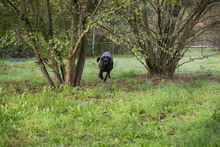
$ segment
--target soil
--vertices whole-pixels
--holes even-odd
[[[152,85],[157,85],[161,82],[170,82],[178,84],[182,83],[183,81],[186,83],[188,83],[196,81],[198,79],[205,79],[211,81],[216,81],[220,83],[220,77],[215,77],[211,74],[201,75],[195,76],[192,74],[176,74],[172,77],[155,77],[148,74],[142,74],[135,77],[132,77],[133,80],[140,81],[137,83],[143,85],[147,82],[145,81],[150,81],[154,84]],[[106,84],[113,85],[111,84],[116,83],[121,86],[126,87],[128,88],[134,84],[134,83],[129,84],[128,79],[114,79],[108,80],[107,78]],[[82,80],[81,85],[81,87],[92,88],[92,86],[96,86],[101,85],[99,84],[103,82],[103,80],[97,78],[97,80],[95,84],[93,83],[85,82],[85,80]]]

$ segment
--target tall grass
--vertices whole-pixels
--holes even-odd
[[[86,61],[85,69],[83,75],[83,80],[82,87],[72,87],[63,85],[59,88],[55,89],[51,89],[47,87],[38,68],[32,60],[24,63],[13,63],[4,60],[4,66],[0,66],[1,79],[0,88],[0,146],[185,146],[220,146],[220,101],[219,97],[220,93],[219,72],[217,71],[220,61],[219,56],[210,58],[185,65],[176,71],[179,79],[158,78],[146,79],[146,71],[136,59],[123,56],[114,56],[114,68],[111,74],[112,78],[107,80],[105,84],[97,78],[98,72],[98,65],[93,58]],[[192,76],[191,80],[185,80],[184,76]],[[206,78],[206,74],[212,74],[211,78]],[[204,68],[199,68],[201,63]]]

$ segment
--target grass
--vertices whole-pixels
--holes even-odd
[[[186,64],[180,68],[177,69],[177,73],[186,73],[193,72],[194,75],[198,75],[195,73],[210,73],[218,77],[220,76],[219,70],[220,68],[220,64],[218,64],[220,56],[218,55],[216,56],[207,58],[200,60],[196,60],[190,63],[191,64]],[[187,52],[185,57],[182,60],[181,58],[180,64],[185,61],[191,60],[189,59],[192,58],[197,58],[201,56],[201,49],[197,48],[198,49],[194,48],[196,49],[190,49],[190,52]],[[215,50],[209,49],[204,49],[204,55],[210,55],[216,53]]]
[[[0,134],[0,146],[185,146],[220,146],[220,77],[219,70],[220,56],[217,56],[183,65],[177,70],[175,78],[161,77],[150,78],[146,76],[146,71],[138,61],[134,58],[123,56],[114,56],[114,68],[111,74],[112,79],[107,79],[106,83],[98,79],[98,68],[94,58],[87,59],[86,63],[81,87],[74,88],[67,86],[63,86],[54,90],[47,87],[42,75],[33,60],[26,62],[10,62],[6,60],[1,60],[0,71]],[[192,54],[196,57],[199,53],[199,50]],[[181,62],[187,60],[187,55]],[[204,67],[200,69],[200,64]]]

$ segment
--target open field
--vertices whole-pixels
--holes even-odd
[[[143,66],[133,56],[127,56],[113,55],[114,61],[114,68],[111,73],[111,79],[107,79],[105,85],[98,77],[98,66],[95,58],[91,58],[87,59],[83,76],[81,87],[75,88],[64,86],[53,90],[47,87],[44,78],[34,60],[29,60],[26,62],[11,62],[7,60],[0,60],[0,146],[157,146],[182,146],[180,147],[208,146],[213,147],[220,146],[220,55],[201,60],[197,60],[182,66],[176,70],[175,76],[171,78],[165,77],[149,77]],[[200,54],[199,49],[193,49],[180,62],[186,61],[191,57],[198,57]],[[204,49],[204,54],[214,53],[208,49]]]

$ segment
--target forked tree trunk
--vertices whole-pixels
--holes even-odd
[[[70,43],[68,57],[66,70],[65,81],[65,85],[71,84],[70,85],[74,86],[75,68],[75,63],[76,55],[73,54],[74,46],[75,46],[74,44],[76,41],[76,39],[78,35],[78,30],[77,23],[78,25],[79,15],[75,12],[78,12],[78,6],[75,6],[76,4],[74,0],[70,0],[71,8],[71,14],[70,12],[71,18],[71,22],[70,39]]]
[[[163,55],[166,57],[162,58],[161,58],[157,60],[155,60],[151,58],[145,58],[145,62],[147,67],[147,69],[151,75],[173,76],[175,72],[177,64],[178,64],[178,61],[176,61],[176,63],[171,65],[168,63],[172,60],[167,53],[163,53]]]
[[[21,16],[21,20],[24,21],[27,28],[25,33],[30,36],[29,40],[32,44],[34,52],[41,70],[49,86],[56,87],[46,69],[45,65],[52,69],[56,82],[57,88],[63,83],[66,85],[70,84],[73,86],[79,86],[81,80],[85,62],[86,57],[86,53],[88,41],[86,35],[89,31],[92,23],[95,23],[91,20],[87,21],[88,15],[94,16],[95,15],[103,0],[85,0],[81,1],[77,0],[69,0],[70,2],[71,27],[70,34],[70,44],[67,64],[66,71],[62,58],[62,54],[55,48],[53,32],[52,18],[50,6],[50,0],[42,0],[45,2],[43,3],[38,0],[26,2],[26,0],[21,0],[22,11],[19,10],[19,7],[15,7],[9,0],[8,2],[11,7],[15,12]],[[49,49],[45,49],[46,54],[45,55],[40,42],[41,40],[41,36],[47,44]],[[78,49],[80,49],[78,61],[76,60],[76,54]],[[32,12],[29,16],[26,7],[29,7],[30,12]],[[45,14],[41,12],[40,10],[44,10]],[[42,5],[45,9],[40,9]],[[63,6],[62,0],[61,5]],[[45,15],[45,17],[40,16]],[[33,17],[35,15],[36,19]],[[31,21],[29,20],[31,16]],[[49,57],[48,54],[48,50],[49,52]],[[39,34],[41,35],[39,38]],[[77,65],[75,62],[77,61]],[[60,8],[63,9],[63,7]]]
[[[92,15],[96,13],[102,2],[102,0],[100,0],[98,5],[95,7],[96,2],[91,0],[85,1],[79,1],[76,5],[76,1],[72,0],[70,0],[71,6],[71,26],[70,45],[68,58],[67,69],[65,79],[65,85],[71,84],[73,86],[80,86],[80,82],[81,80],[85,62],[86,56],[87,46],[88,42],[86,33],[87,34],[89,32],[92,21],[87,22],[87,17],[86,15],[84,16],[83,14],[86,14],[93,9],[94,7],[95,9]],[[76,65],[75,61],[77,50],[79,50],[79,57]],[[76,12],[81,12],[81,14],[80,15]]]

